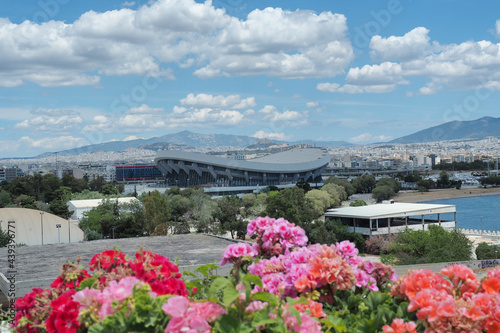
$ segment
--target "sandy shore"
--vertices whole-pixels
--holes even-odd
[[[401,202],[414,203],[447,199],[470,197],[484,196],[493,195],[500,195],[500,188],[465,188],[460,190],[452,189],[432,190],[428,192],[415,192],[417,191],[400,192],[393,198],[395,202]]]

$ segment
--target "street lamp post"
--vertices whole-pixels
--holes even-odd
[[[43,216],[44,212],[40,212],[41,220],[41,237],[42,245],[44,245],[43,229]]]
[[[113,240],[115,237],[114,232],[116,228],[117,227],[113,226],[112,229]]]
[[[58,243],[60,243],[60,232],[61,224],[56,224],[56,227],[58,231]]]

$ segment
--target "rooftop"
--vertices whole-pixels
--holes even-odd
[[[398,203],[396,202],[391,204],[387,203],[354,207],[346,207],[331,209],[329,209],[325,215],[327,216],[359,218],[371,219],[375,219],[410,216],[449,213],[453,213],[457,211],[455,205],[430,204],[412,203]]]
[[[96,207],[101,204],[104,199],[86,199],[84,200],[72,200],[67,203],[70,204],[74,207],[77,208],[83,208]],[[127,203],[138,200],[134,197],[122,197],[120,198],[110,198],[108,199],[113,201],[117,200],[120,203]]]
[[[196,266],[207,263],[219,263],[226,247],[235,242],[229,239],[200,234],[185,234],[179,235],[117,239],[109,239],[76,243],[28,246],[20,246],[15,249],[16,260],[11,268],[8,259],[8,248],[0,248],[0,302],[5,300],[2,294],[8,293],[9,285],[5,277],[14,272],[16,281],[16,297],[21,297],[35,287],[47,288],[52,281],[59,275],[62,265],[67,261],[75,261],[80,256],[82,265],[87,265],[94,254],[117,247],[131,257],[138,251],[140,247],[168,257],[173,263],[176,259],[181,272],[186,268],[193,271]],[[223,267],[217,271],[228,271],[230,265]]]

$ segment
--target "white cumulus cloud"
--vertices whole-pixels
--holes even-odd
[[[382,135],[378,135],[378,136],[370,134],[371,133],[364,133],[354,137],[350,138],[349,141],[355,143],[361,143],[380,142],[384,142],[389,140],[393,137]]]
[[[244,109],[251,108],[256,106],[255,97],[250,97],[243,100],[240,95],[230,95],[226,96],[220,95],[215,96],[210,94],[206,94],[202,93],[195,95],[191,93],[184,98],[180,100],[181,105],[200,108],[216,108],[239,109]]]
[[[285,134],[281,132],[277,133],[268,133],[262,130],[260,130],[255,133],[251,136],[260,139],[266,139],[264,138],[270,139],[285,140],[290,138],[285,135]]]

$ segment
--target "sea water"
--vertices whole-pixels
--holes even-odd
[[[427,202],[434,204],[442,204],[455,205],[457,214],[457,228],[481,230],[481,220],[483,230],[488,231],[500,231],[500,195],[491,195],[489,196],[485,196],[449,199]],[[453,220],[453,215],[449,217]]]

